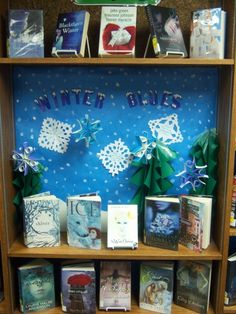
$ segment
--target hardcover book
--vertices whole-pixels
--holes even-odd
[[[174,8],[169,8],[150,5],[146,6],[146,11],[149,23],[150,29],[150,33],[153,47],[156,57],[187,57],[187,53],[181,29],[180,24],[179,18]]]
[[[80,10],[82,11],[78,11],[67,13],[63,13],[59,14],[56,29],[56,34],[52,49],[52,56],[57,57],[84,57],[89,23],[90,18],[90,14],[84,10]]]
[[[107,248],[138,248],[138,214],[137,205],[131,205],[125,204],[121,205],[113,204],[108,205],[107,218]]]
[[[229,306],[234,305],[236,304],[236,254],[232,254],[228,257],[227,268],[226,284],[225,289],[225,293],[224,304]]]
[[[60,229],[59,206],[59,200],[53,195],[49,195],[41,193],[43,194],[38,194],[28,197],[23,198],[23,214],[24,242],[27,247],[43,247],[60,246]]]
[[[213,8],[209,9],[196,10],[192,14],[191,32],[190,39],[190,58],[213,58],[222,59],[224,58],[225,46],[226,19],[226,12],[219,8]]]
[[[173,297],[173,283],[174,267],[174,263],[165,261],[155,262],[149,261],[151,262],[142,262],[140,270],[140,282],[139,303],[139,307],[148,310],[158,313],[168,314],[171,313]]]
[[[43,10],[9,10],[8,15],[8,26],[7,33],[8,31],[7,40],[7,49],[8,57],[14,58],[15,57],[20,58],[24,58],[31,57],[29,58],[40,57],[44,57],[44,37],[43,14]]]
[[[67,198],[67,238],[69,246],[84,248],[95,249],[101,249],[101,200],[100,196],[95,193],[89,194],[83,194],[79,195],[71,196]]]
[[[204,261],[199,262],[191,261],[178,261],[177,264],[176,277],[175,300],[176,304],[189,309],[198,313],[204,314],[208,312],[211,282],[212,262]]]
[[[19,289],[20,309],[23,313],[36,311],[43,310],[55,307],[55,299],[54,278],[54,274],[53,265],[47,261],[43,259],[36,259],[31,262],[22,266],[18,267],[18,279]]]
[[[148,245],[166,249],[178,250],[179,234],[179,219],[180,207],[179,198],[175,197],[150,196],[145,198],[144,229],[144,243]]]
[[[107,310],[131,310],[131,263],[128,261],[101,261],[100,266],[100,281],[99,304],[99,308]]]
[[[98,56],[103,57],[112,57],[116,56],[123,57],[135,57],[136,31],[136,24],[137,8],[134,6],[102,6],[101,16],[99,42]]]
[[[77,313],[96,314],[96,302],[95,271],[93,263],[82,262],[78,263],[69,265],[63,265],[61,269],[61,295],[62,311],[70,313]]]

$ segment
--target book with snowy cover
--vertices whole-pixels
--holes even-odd
[[[153,311],[157,313],[170,314],[172,309],[174,272],[174,262],[165,261],[155,262],[151,261],[149,262],[142,262],[140,268],[140,279],[139,302],[139,307],[148,310]]]
[[[45,247],[60,246],[60,229],[59,206],[59,200],[53,195],[47,195],[47,193],[43,193],[23,198],[23,222],[24,244],[28,247]]]
[[[37,57],[44,57],[44,37],[43,14],[43,10],[9,10],[8,15],[8,24],[7,47],[8,57],[15,57],[19,58],[30,57],[30,58]]]
[[[98,55],[101,57],[111,57],[116,56],[123,57],[135,57],[136,29],[136,24],[137,8],[134,6],[103,6],[102,8],[101,15],[100,30]]]
[[[101,200],[100,196],[95,193],[89,194],[84,194],[67,197],[67,238],[69,246],[80,247],[80,248],[101,249]]]
[[[53,265],[47,261],[43,259],[34,259],[34,260],[22,266],[18,267],[18,281],[19,291],[20,309],[22,313],[44,310],[55,307],[55,297],[54,276],[54,272]]]

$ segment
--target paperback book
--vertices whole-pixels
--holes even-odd
[[[84,248],[95,249],[101,249],[101,200],[100,196],[95,193],[91,193],[89,194],[83,194],[79,195],[71,196],[67,198],[67,238],[69,246]]]
[[[57,57],[84,57],[85,53],[86,44],[90,15],[87,11],[83,10],[67,13],[63,13],[59,14],[56,29],[56,34],[52,49],[52,56]]]
[[[148,245],[166,249],[178,250],[179,234],[180,203],[179,198],[175,197],[152,196],[146,197],[145,202],[144,225],[144,243]]]
[[[156,57],[187,57],[187,53],[181,29],[178,15],[176,13],[176,9],[172,8],[161,7],[152,5],[148,5],[146,8],[147,17],[149,22],[150,30],[150,34],[153,47]]]
[[[60,246],[60,233],[59,200],[54,195],[50,195],[47,193],[41,193],[32,196],[23,198],[23,224],[24,242],[27,247],[43,247]]]
[[[116,56],[123,57],[135,57],[136,31],[136,24],[137,8],[134,6],[103,6],[101,13],[100,31],[99,40],[99,46],[98,55],[101,57],[112,57]]]
[[[99,308],[107,310],[122,310],[126,311],[131,309],[131,263],[128,261],[101,261],[100,266],[100,279],[99,302]]]
[[[140,270],[140,284],[139,303],[139,307],[148,310],[153,311],[157,313],[170,314],[172,309],[173,293],[173,283],[174,267],[174,263],[165,261],[155,262],[149,261],[151,262],[142,262]]]
[[[44,35],[43,14],[43,10],[9,10],[8,14],[7,45],[7,49],[8,57],[15,58],[25,58],[44,57]]]
[[[225,289],[225,293],[224,304],[227,305],[231,306],[236,304],[236,253],[232,254],[228,257],[227,268],[226,284]]]
[[[20,309],[23,313],[49,309],[55,307],[55,300],[54,277],[54,272],[53,265],[47,261],[43,259],[36,259],[31,262],[22,266],[18,267],[18,279],[19,289]]]

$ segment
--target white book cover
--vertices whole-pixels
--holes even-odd
[[[108,205],[107,222],[107,248],[138,248],[138,212],[137,205],[119,204],[121,205],[113,204]]]
[[[101,57],[112,57],[116,56],[123,57],[135,57],[136,29],[137,7],[133,6],[103,6],[101,12],[100,34],[99,39],[99,48],[98,55]]]

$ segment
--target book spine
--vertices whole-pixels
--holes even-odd
[[[150,30],[152,42],[153,47],[155,55],[159,55],[160,52],[160,48],[157,37],[155,33],[155,28],[153,18],[152,12],[152,8],[151,6],[147,6],[146,9],[147,16],[150,24]]]
[[[230,224],[231,227],[236,227],[236,176],[233,177],[232,192],[231,207]]]

